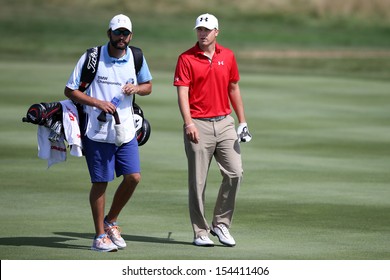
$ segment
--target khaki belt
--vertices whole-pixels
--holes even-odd
[[[226,118],[226,114],[225,116],[220,116],[209,118],[196,118],[203,121],[216,122],[220,121]]]

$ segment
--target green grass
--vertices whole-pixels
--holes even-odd
[[[141,148],[143,179],[138,189],[120,217],[120,223],[129,248],[114,254],[97,254],[89,250],[94,232],[88,201],[90,182],[84,159],[69,156],[66,162],[47,169],[46,162],[37,158],[36,126],[20,122],[29,105],[36,102],[60,100],[64,98],[62,90],[74,64],[40,63],[36,62],[14,63],[1,62],[0,67],[1,101],[0,108],[3,120],[0,124],[0,216],[2,223],[0,231],[0,259],[92,259],[184,259],[363,259],[389,259],[390,202],[389,175],[390,156],[388,123],[390,108],[389,82],[359,79],[286,75],[258,75],[242,72],[241,87],[247,112],[249,127],[253,135],[253,141],[242,145],[244,169],[244,181],[237,200],[237,209],[232,230],[238,244],[235,248],[197,248],[191,245],[192,233],[187,210],[186,163],[182,141],[180,116],[177,106],[175,90],[172,86],[172,71],[154,71],[154,90],[151,96],[137,99],[152,125],[152,134],[148,143]],[[208,180],[206,208],[207,216],[211,216],[220,178],[215,162]],[[115,180],[108,188],[108,205],[119,181]]]
[[[220,42],[236,51],[242,77],[241,86],[253,141],[242,145],[245,178],[238,197],[232,232],[238,244],[235,248],[216,247],[211,249],[197,248],[191,245],[192,233],[187,210],[186,161],[183,149],[181,128],[182,123],[172,82],[177,55],[195,43],[195,36],[192,32],[193,19],[204,10],[201,2],[169,0],[132,2],[112,1],[27,1],[0,0],[0,36],[5,39],[0,42],[0,86],[2,121],[0,125],[0,216],[2,223],[0,230],[0,260],[71,259],[168,259],[337,259],[388,260],[390,256],[390,204],[389,199],[390,133],[388,129],[390,118],[390,54],[390,31],[387,17],[353,17],[337,14],[337,9],[321,14],[311,6],[299,13],[300,7],[280,7],[281,11],[269,10],[264,5],[249,6],[248,1],[221,6],[216,0],[208,6],[220,19],[221,28]],[[131,16],[135,30],[133,43],[144,50],[154,78],[152,96],[137,99],[152,126],[152,134],[148,143],[141,148],[143,178],[140,186],[120,217],[120,223],[129,248],[114,254],[96,254],[89,250],[94,233],[88,198],[90,183],[84,158],[68,157],[67,162],[48,168],[46,162],[37,158],[36,126],[20,122],[32,103],[64,100],[63,88],[79,56],[88,47],[106,42],[105,32],[109,19],[118,12],[118,5]],[[307,51],[347,51],[355,55],[357,51],[385,51],[384,55],[369,57],[283,57],[283,52],[288,50]],[[220,180],[218,169],[213,163],[208,182],[206,209],[210,218]],[[256,57],[259,51],[280,51],[281,57]],[[115,180],[108,188],[108,204],[119,182]],[[323,0],[324,11],[333,7]],[[85,6],[92,12],[84,14]]]

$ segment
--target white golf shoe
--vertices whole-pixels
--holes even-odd
[[[220,242],[221,243],[226,246],[232,247],[236,245],[236,243],[234,239],[230,234],[228,228],[223,224],[219,224],[219,225],[211,227],[211,233],[213,236],[217,236]]]
[[[210,247],[214,246],[214,242],[207,236],[201,236],[199,237],[195,239],[194,238],[193,244],[197,246]]]

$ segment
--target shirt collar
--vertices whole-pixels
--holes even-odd
[[[111,57],[108,52],[109,45],[107,43],[106,47],[106,51],[104,52],[105,58],[105,60],[111,62],[113,64],[120,64],[128,62],[130,57],[129,47],[127,47],[126,52],[126,54],[120,58]]]
[[[203,55],[204,55],[204,51],[199,47],[199,43],[197,42],[194,47],[195,49],[196,54]],[[222,50],[222,49],[218,43],[216,43],[215,48],[215,53],[219,54]]]

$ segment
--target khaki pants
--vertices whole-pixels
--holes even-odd
[[[210,233],[210,228],[205,217],[204,204],[208,171],[213,157],[215,158],[220,170],[222,176],[222,180],[216,202],[212,222],[215,225],[222,223],[230,227],[235,206],[236,195],[239,189],[243,174],[240,147],[237,138],[233,117],[228,116],[224,119],[216,122],[212,122],[198,119],[193,119],[200,135],[200,140],[198,144],[191,143],[184,134],[185,149],[188,161],[189,208],[191,222],[193,227],[195,238]]]

